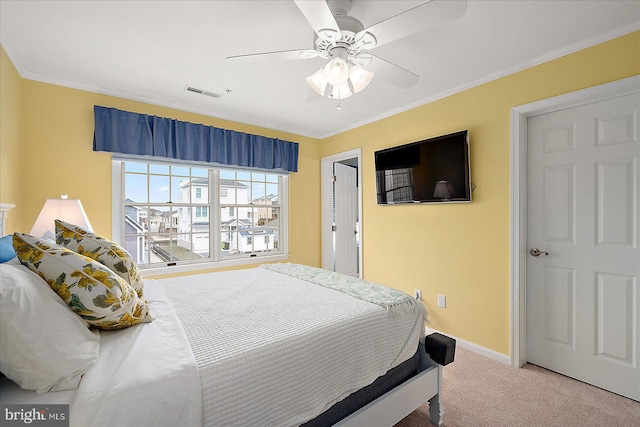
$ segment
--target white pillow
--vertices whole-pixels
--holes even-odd
[[[87,322],[75,314],[44,280],[23,265],[0,264],[0,371],[23,388],[43,393],[48,391],[74,389],[78,387],[82,375],[92,367],[97,359],[99,348],[99,333],[90,331]]]

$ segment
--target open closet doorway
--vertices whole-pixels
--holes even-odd
[[[322,268],[356,277],[362,277],[361,217],[362,209],[361,180],[361,150],[357,149],[322,158],[321,165],[322,219]]]

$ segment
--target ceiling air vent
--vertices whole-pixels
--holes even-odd
[[[217,93],[203,90],[192,86],[186,86],[186,90],[190,92],[196,93],[202,95],[208,96],[214,98],[221,98],[222,94]]]

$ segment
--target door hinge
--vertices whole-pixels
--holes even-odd
[[[337,227],[336,225],[332,225],[332,230],[333,232],[337,231]]]
[[[331,180],[332,178],[332,182],[336,182],[337,181],[337,177],[336,175],[332,175]]]

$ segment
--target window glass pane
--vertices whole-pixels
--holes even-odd
[[[178,217],[178,232],[190,232],[192,228],[192,212],[193,212],[191,207],[181,207],[177,209]]]
[[[266,182],[277,183],[278,181],[278,175],[273,175],[267,174],[266,177]]]
[[[236,198],[235,181],[227,180],[222,180],[221,178],[219,185],[220,189],[219,190],[219,200],[221,204],[235,203]]]
[[[209,195],[208,184],[208,180],[203,178],[193,178],[189,180],[182,180],[180,186],[181,195],[178,199],[180,203],[200,203],[204,204],[208,203]]]
[[[263,173],[252,173],[251,175],[251,179],[254,181],[265,181],[265,174]]]
[[[233,213],[232,208],[228,207],[222,207],[220,210],[220,219],[222,224],[227,223],[229,220],[233,219]]]
[[[237,254],[248,254],[253,252],[252,235],[252,228],[243,228],[238,230],[237,237],[238,235],[237,246]]]
[[[160,233],[149,234],[148,243],[147,242],[150,263],[161,263],[172,262],[172,239],[169,233],[158,234]]]
[[[189,179],[184,177],[172,177],[171,180],[172,185],[171,188],[171,201],[175,203],[190,203],[190,194],[188,188]]]
[[[209,253],[208,240],[208,235],[205,235],[206,239],[203,239],[203,234],[182,233],[178,233],[176,237],[175,244],[172,245],[172,254],[175,261],[183,261],[198,260],[207,258]]]
[[[128,162],[124,162],[125,164],[125,172],[137,172],[146,173],[147,171],[147,164],[145,163]]]
[[[235,171],[225,170],[221,170],[220,173],[220,178],[223,179],[227,179],[234,180],[236,179],[236,175]]]
[[[168,202],[169,200],[170,187],[169,186],[169,176],[157,176],[151,175],[149,178],[149,183],[150,187],[149,194],[149,198],[151,203],[157,203]]]
[[[237,203],[242,204],[249,204],[252,198],[251,191],[251,181],[238,181],[237,186]]]
[[[169,173],[169,166],[167,165],[159,165],[151,164],[150,163],[149,168],[150,173],[155,174],[159,174],[168,175]]]
[[[265,191],[265,186],[264,182],[253,182],[251,187],[252,189],[251,193],[252,195],[252,202],[255,204],[266,204]]]
[[[267,218],[268,222],[268,226],[276,228],[280,227],[280,208],[276,207],[270,207],[266,210],[268,211]]]
[[[247,204],[248,202],[248,188],[244,183],[238,182],[235,189],[235,199],[231,202],[234,203],[243,204]]]
[[[221,251],[220,253],[221,257],[226,257],[231,256],[237,254],[237,243],[238,239],[237,234],[239,233],[235,230],[233,230],[223,224],[221,228]]]
[[[125,199],[133,202],[142,203],[148,202],[147,181],[147,175],[125,174]]]
[[[242,221],[243,226],[251,226],[252,224],[251,217],[252,219],[253,208],[241,207],[237,209],[237,218],[241,221]]]
[[[270,184],[272,183],[266,184],[266,193],[268,197],[267,204],[273,204],[278,202],[278,195],[279,187],[277,183],[272,184]]]
[[[148,264],[148,260],[146,244],[146,239],[145,235],[141,234],[131,233],[133,229],[130,224],[126,223],[125,243],[124,246],[127,251],[136,261],[140,265]]]
[[[177,233],[177,239],[176,244],[173,249],[174,256],[180,260],[192,260],[194,256],[193,249],[192,235],[189,233]]]
[[[208,169],[196,168],[192,168],[191,171],[192,176],[199,177],[208,177]]]
[[[165,233],[171,228],[170,224],[171,211],[167,206],[159,205],[161,206],[151,206],[147,208],[144,206],[145,210],[149,210],[145,213],[148,231],[152,233]]]
[[[197,259],[203,259],[210,258],[210,237],[209,231],[207,226],[206,233],[196,233],[192,234],[193,249],[194,255],[198,257]]]
[[[251,173],[249,172],[241,171],[237,171],[237,179],[240,180],[247,180],[247,181],[251,179]]]
[[[189,176],[190,174],[190,169],[189,167],[175,166],[171,166],[171,174],[175,176]]]

